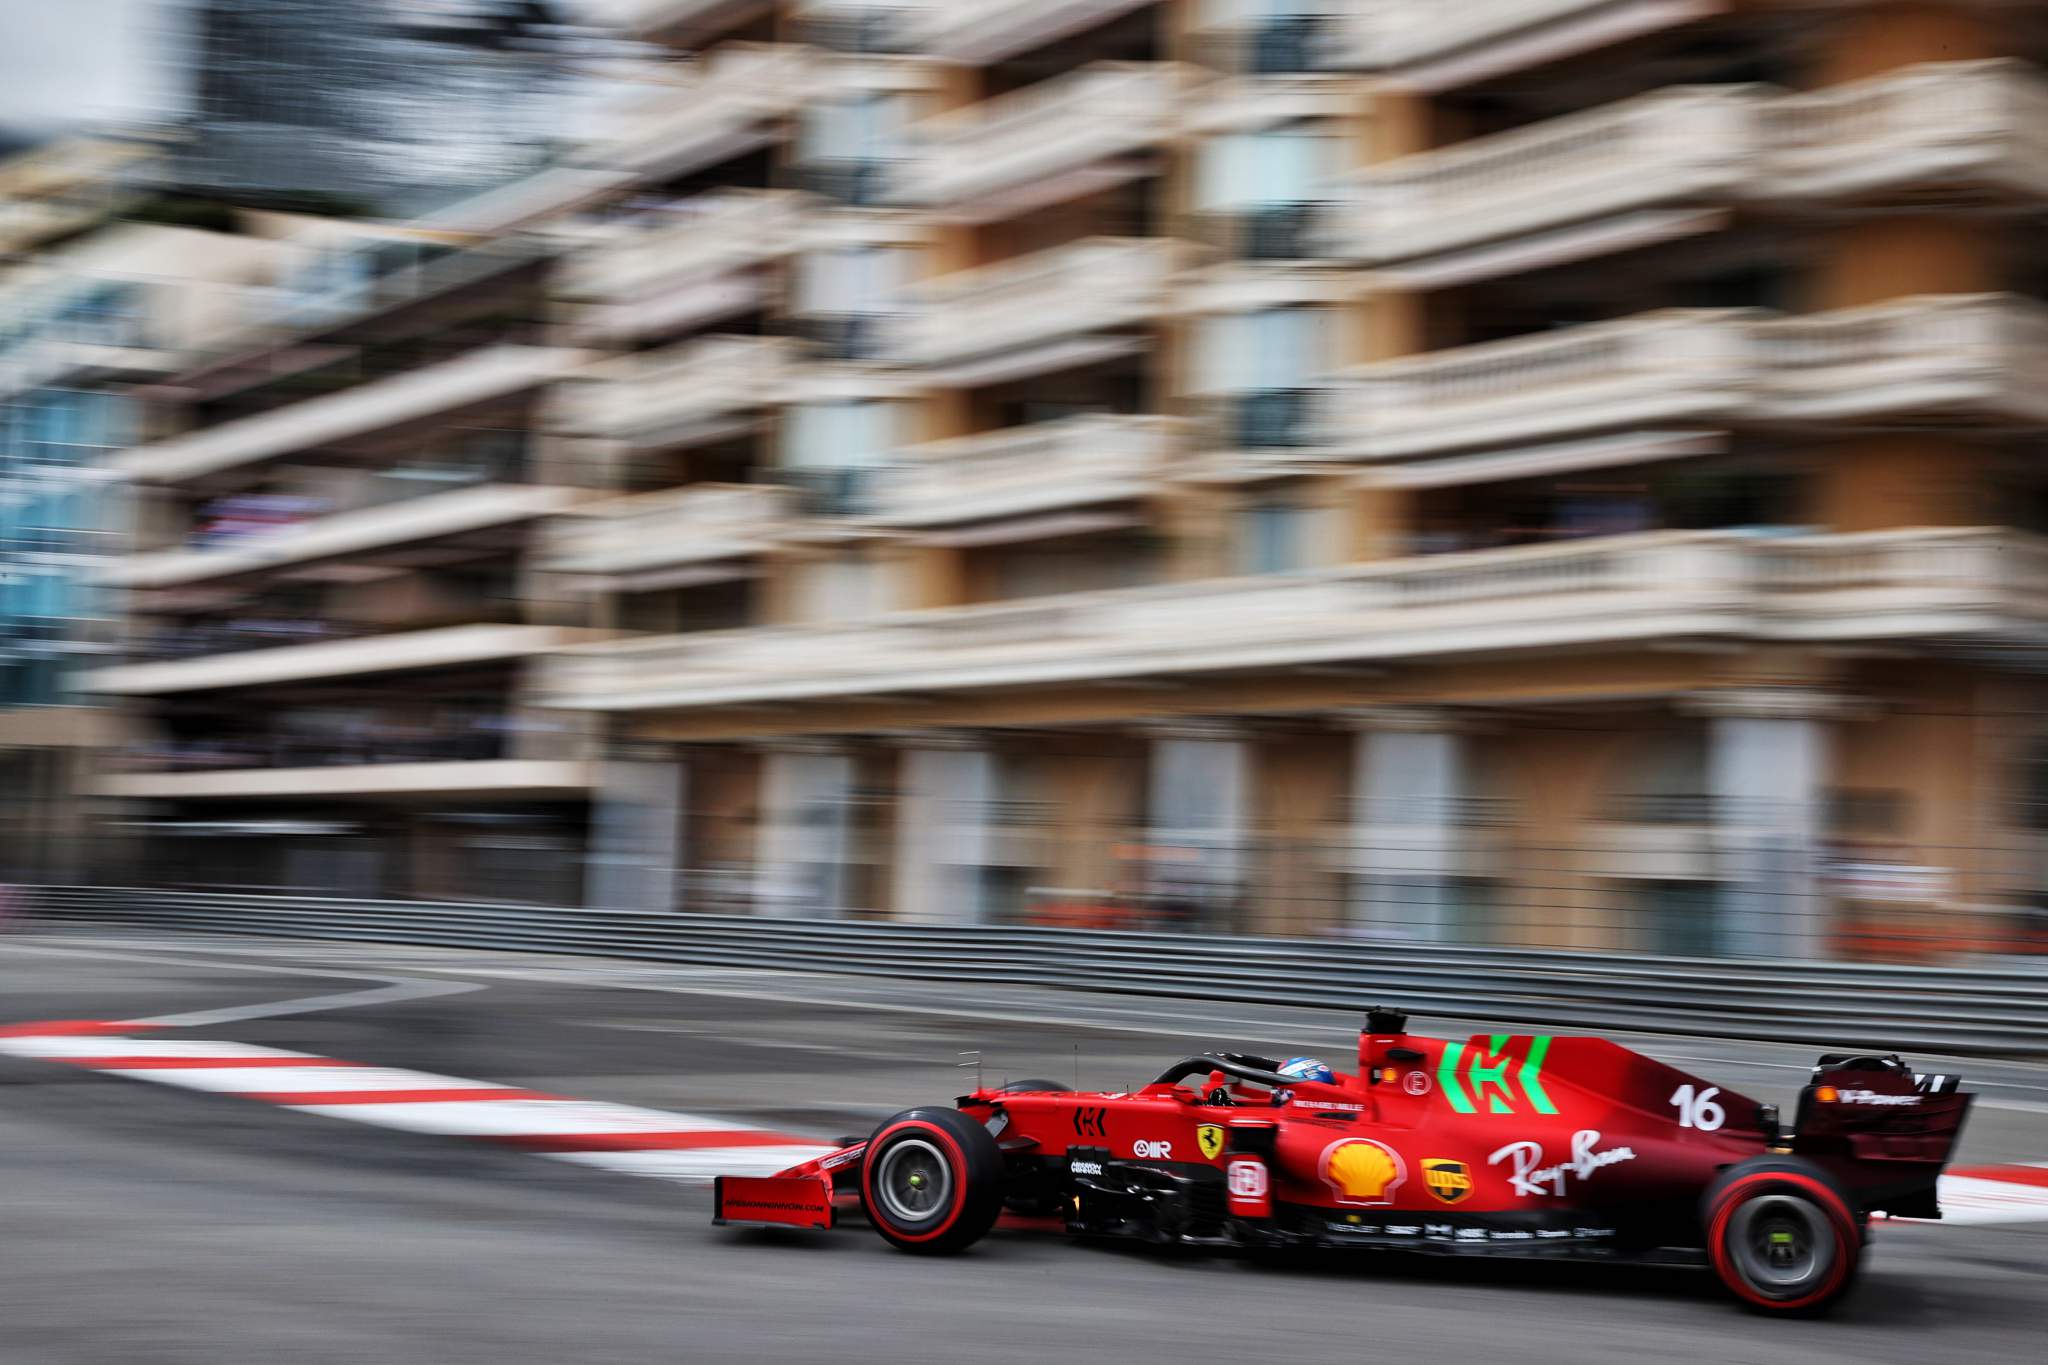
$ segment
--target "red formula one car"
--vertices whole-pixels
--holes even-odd
[[[1480,1034],[1460,1043],[1409,1035],[1402,1013],[1370,1010],[1353,1075],[1233,1053],[1180,1060],[1136,1093],[1077,1093],[1046,1081],[975,1090],[953,1106],[909,1109],[884,1122],[870,1138],[770,1178],[722,1177],[716,1188],[717,1221],[831,1228],[841,1208],[861,1207],[882,1237],[908,1252],[955,1253],[983,1237],[1006,1209],[1074,1232],[1216,1248],[1404,1250],[1449,1255],[1580,1257],[1710,1265],[1731,1292],[1759,1310],[1814,1311],[1842,1295],[1855,1278],[1871,1214],[1937,1218],[1936,1184],[1971,1103],[1955,1076],[1918,1076],[1894,1056],[1825,1055],[1815,1067],[1788,1128],[1773,1108],[1599,1038]]]

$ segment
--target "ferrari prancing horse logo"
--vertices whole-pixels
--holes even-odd
[[[1205,1124],[1198,1126],[1196,1134],[1199,1148],[1205,1158],[1214,1161],[1221,1153],[1225,1144],[1225,1129],[1219,1125]]]

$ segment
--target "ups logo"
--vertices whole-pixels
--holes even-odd
[[[1428,1159],[1422,1162],[1425,1187],[1434,1198],[1446,1204],[1455,1204],[1463,1201],[1472,1192],[1473,1184],[1467,1164],[1462,1161],[1446,1159]]]

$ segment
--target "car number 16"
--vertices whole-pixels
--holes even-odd
[[[1720,1093],[1718,1087],[1708,1087],[1695,1090],[1695,1086],[1689,1083],[1679,1087],[1668,1101],[1678,1109],[1678,1126],[1706,1131],[1720,1130],[1726,1119],[1725,1110],[1713,1100]]]

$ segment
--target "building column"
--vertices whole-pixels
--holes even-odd
[[[934,731],[905,736],[897,813],[895,918],[912,922],[987,923],[993,912],[986,875],[993,855],[993,809],[998,790],[996,757],[978,737],[967,733]]]
[[[1468,934],[1461,876],[1463,809],[1467,783],[1464,739],[1454,718],[1441,710],[1425,707],[1389,707],[1350,711],[1343,717],[1355,727],[1351,865],[1353,873],[1350,909],[1352,928],[1367,936],[1454,943]]]
[[[667,911],[679,908],[678,873],[682,863],[681,830],[687,786],[686,764],[658,752],[623,751],[601,764],[601,786],[593,794],[585,901],[588,908],[615,911]]]
[[[1145,881],[1147,893],[1161,910],[1197,928],[1234,929],[1234,913],[1245,892],[1251,753],[1241,730],[1228,722],[1191,720],[1147,728],[1151,739],[1147,810],[1147,842],[1151,851]]]
[[[754,896],[758,914],[769,917],[839,917],[848,909],[854,758],[836,743],[775,744],[764,752]]]
[[[1718,926],[1717,941],[1724,955],[1757,958],[1810,958],[1822,954],[1830,913],[1820,885],[1819,864],[1830,759],[1828,721],[1839,716],[1845,703],[1835,695],[1794,688],[1756,688],[1719,691],[1694,698],[1694,706],[1709,718],[1708,782],[1713,804]]]

